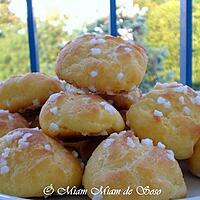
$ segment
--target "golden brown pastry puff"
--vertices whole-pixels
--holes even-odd
[[[72,155],[72,153],[67,150],[60,144],[49,137],[42,133],[42,131],[36,128],[32,129],[24,128],[26,129],[17,129],[10,132],[1,138],[0,139],[0,193],[16,196],[23,197],[35,197],[44,196],[43,189],[47,186],[52,185],[56,192],[57,188],[63,187],[65,188],[75,186],[80,186],[82,177],[82,169],[80,161]]]
[[[123,130],[124,126],[124,122],[121,116],[117,110],[112,106],[100,97],[95,95],[80,95],[61,92],[51,95],[50,97],[44,105],[41,110],[39,118],[40,123],[41,127],[45,133],[53,137],[59,136],[62,137],[76,136],[85,135],[106,135],[114,131],[118,131]]]
[[[91,93],[88,89],[84,88],[78,88],[74,86],[73,85],[66,82],[67,81],[61,81],[60,79],[61,84],[62,82],[63,91],[68,92],[66,93],[79,94],[87,94]]]
[[[29,74],[14,76],[5,81],[4,83],[0,84],[0,109],[5,109],[10,111],[11,112],[22,112],[25,110],[30,109],[34,109],[42,106],[51,94],[57,92],[61,91],[62,89],[60,81],[47,75],[43,73],[27,73]]]
[[[170,150],[166,150],[164,145],[160,142],[154,147],[151,139],[144,139],[140,142],[138,138],[135,137],[131,131],[122,131],[120,134],[113,133],[96,148],[89,160],[86,166],[83,178],[83,185],[88,190],[88,194],[91,199],[94,196],[101,196],[103,200],[135,200],[146,199],[165,200],[185,197],[187,191],[181,170],[178,163],[174,158],[173,152]],[[147,189],[145,193],[144,192],[145,187],[150,190],[155,190],[151,196]],[[113,190],[113,195],[109,195],[111,190]],[[115,194],[113,189],[118,189]],[[130,193],[126,193],[128,189]],[[97,189],[91,189],[93,188],[99,188]]]
[[[28,123],[20,114],[16,113],[9,113],[9,111],[7,110],[0,110],[0,137],[1,137],[10,131],[18,128],[25,128],[29,127]]]
[[[158,83],[153,90],[151,90],[148,94],[144,95],[142,99],[131,107],[127,113],[127,123],[134,131],[137,136],[142,139],[147,137],[152,139],[156,143],[160,141],[165,144],[168,148],[174,150],[176,159],[186,159],[192,156],[193,152],[193,148],[195,144],[200,137],[200,96],[193,90],[190,87],[174,82],[170,83],[166,83],[162,84]]]
[[[194,152],[191,158],[190,157],[188,161],[189,167],[189,169],[192,173],[193,174],[198,177],[200,178],[200,139],[195,146],[194,148]]]
[[[107,93],[112,92],[117,93],[125,91],[129,91],[132,87],[140,84],[143,79],[147,66],[147,57],[144,48],[139,45],[125,41],[119,37],[108,36],[99,36],[91,34],[87,34],[79,37],[67,43],[64,47],[60,52],[57,58],[56,69],[56,73],[59,78],[68,82],[80,88],[89,88],[90,91],[95,92]]]
[[[139,101],[142,96],[142,93],[140,89],[136,87],[135,86],[132,90],[126,93],[117,94],[113,94],[107,95],[109,94],[102,94],[104,95],[99,94],[100,96],[109,102],[116,108],[120,110],[128,110],[130,107],[132,105]]]

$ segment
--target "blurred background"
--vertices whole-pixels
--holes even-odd
[[[118,34],[125,39],[131,39],[143,44],[146,48],[148,53],[149,59],[148,69],[144,80],[141,85],[144,92],[148,91],[157,81],[161,82],[170,81],[179,81],[179,4],[179,0],[117,0],[117,18]],[[100,34],[108,34],[109,24],[109,1],[95,0],[41,0],[33,0],[33,6],[37,27],[37,34],[40,66],[40,70],[49,74],[55,75],[54,70],[56,58],[59,51],[67,41],[81,34],[89,32],[94,32]],[[0,0],[0,80],[6,80],[9,76],[28,72],[30,69],[28,42],[28,37],[26,20],[27,16],[26,5],[26,0]],[[200,90],[200,0],[193,0],[193,88]]]

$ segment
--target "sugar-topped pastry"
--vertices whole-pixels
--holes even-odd
[[[143,96],[137,103],[130,107],[129,111],[127,113],[127,121],[130,128],[132,128],[137,136],[142,139],[147,137],[152,139],[156,143],[160,141],[168,148],[173,150],[177,159],[186,159],[190,157],[193,153],[193,148],[195,144],[200,137],[200,95],[191,88],[185,85],[179,83],[173,82],[171,83],[163,83],[165,84],[157,83],[156,85],[151,91]]]
[[[160,142],[155,146],[153,145],[153,141],[147,137],[140,142],[138,138],[133,135],[133,132],[129,131],[125,131],[118,133],[113,133],[96,148],[89,160],[86,166],[83,178],[83,185],[88,191],[89,198],[96,198],[96,196],[90,192],[92,188],[105,188],[109,186],[110,191],[114,189],[120,189],[119,193],[115,193],[112,195],[105,193],[101,193],[101,199],[108,200],[126,200],[135,199],[139,200],[146,199],[150,200],[153,199],[159,200],[168,199],[178,199],[186,196],[187,191],[182,172],[177,161],[175,160],[173,151],[165,149],[165,145]],[[140,195],[142,192],[140,186],[148,186],[150,190],[160,190],[159,195],[152,195],[148,194],[144,195]],[[129,195],[123,195],[123,193],[128,188],[133,190]]]
[[[80,95],[61,92],[51,95],[50,97],[42,108],[39,119],[41,127],[45,133],[53,137],[68,137],[84,135],[106,135],[114,131],[119,131],[123,130],[124,126],[124,122],[119,112],[110,104],[97,95]]]
[[[194,148],[194,152],[192,156],[190,156],[192,157],[188,159],[188,167],[192,174],[200,178],[200,138],[199,140],[196,144]]]
[[[0,138],[0,193],[21,197],[35,197],[44,196],[43,189],[51,184],[52,184],[55,190],[61,187],[65,188],[69,186],[70,187],[76,186],[79,187],[81,183],[83,170],[81,163],[77,157],[72,153],[63,147],[61,144],[47,136],[40,130],[37,128],[31,129],[25,128],[23,129],[17,129],[10,132]]]
[[[140,89],[136,87],[133,87],[130,91],[126,93],[116,94],[100,94],[101,97],[105,99],[118,109],[121,110],[127,110],[129,109],[131,105],[135,104],[142,96],[142,93]]]
[[[43,73],[27,73],[29,74],[14,76],[5,81],[4,83],[0,85],[0,109],[6,109],[10,111],[11,112],[23,112],[26,110],[31,109],[35,109],[42,106],[51,94],[58,92],[62,90],[62,87],[60,81]]]
[[[59,78],[68,82],[80,88],[87,88],[93,92],[107,93],[112,92],[118,93],[126,91],[127,93],[131,88],[133,86],[138,86],[141,82],[144,76],[147,66],[147,56],[144,48],[139,45],[125,41],[119,37],[108,36],[102,36],[91,34],[86,34],[75,39],[67,43],[64,47],[60,52],[57,58],[56,67],[56,73]]]
[[[85,94],[89,93],[89,90],[85,88],[78,88],[73,85],[66,82],[67,81],[62,81],[60,80],[62,84],[63,90],[64,91],[68,93],[77,94]]]
[[[25,128],[29,127],[29,125],[25,118],[20,115],[21,114],[15,113],[11,113],[7,110],[1,110],[0,108],[0,137],[4,135],[10,131],[18,128]]]

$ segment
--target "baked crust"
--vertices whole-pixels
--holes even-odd
[[[88,135],[92,136],[99,135],[106,135],[114,131],[118,131],[123,130],[125,125],[123,120],[121,116],[117,110],[111,105],[100,97],[96,95],[80,95],[61,92],[51,95],[50,97],[42,108],[39,118],[40,123],[41,127],[45,133],[53,137],[70,137],[84,135]]]
[[[1,137],[10,131],[18,128],[25,128],[29,127],[29,125],[25,118],[23,118],[20,114],[16,113],[11,113],[7,110],[0,110],[0,137]]]
[[[135,137],[131,131],[124,131],[118,134],[116,133],[112,134],[97,147],[90,158],[86,166],[83,178],[83,185],[89,191],[88,194],[91,199],[93,196],[90,192],[92,188],[96,187],[97,188],[109,186],[110,189],[120,189],[123,191],[129,187],[133,190],[131,195],[114,195],[106,195],[102,194],[103,200],[132,200],[147,199],[149,200],[154,199],[158,200],[182,198],[186,196],[186,188],[181,170],[177,162],[173,156],[173,152],[165,149],[163,145],[159,142],[158,146],[154,146],[151,140],[147,139],[140,142],[138,138]],[[161,189],[161,194],[157,195],[140,195],[136,193],[137,186],[149,186],[150,189]]]
[[[23,112],[28,109],[35,109],[42,106],[51,94],[57,92],[61,91],[62,89],[60,81],[47,75],[43,73],[27,73],[29,74],[14,76],[5,81],[4,83],[0,84],[0,109],[5,109],[10,111],[11,112]]]
[[[68,82],[80,88],[88,88],[93,92],[97,92],[106,93],[113,92],[117,93],[125,91],[129,91],[132,87],[140,84],[143,79],[147,66],[147,57],[144,48],[139,45],[125,41],[119,37],[108,36],[99,36],[91,34],[86,34],[75,39],[67,43],[58,55],[56,65],[56,73],[59,78]]]
[[[152,139],[156,143],[160,141],[165,144],[168,148],[173,150],[177,159],[186,159],[192,156],[193,152],[193,147],[200,137],[200,96],[193,90],[189,87],[184,85],[173,82],[174,83],[157,84],[155,88],[148,93],[149,94],[144,95],[142,99],[131,107],[127,113],[127,123],[134,131],[137,136],[142,139],[147,137]]]
[[[42,133],[42,131],[38,129],[30,129],[27,128],[23,129],[17,129],[8,133],[0,139],[0,158],[1,162],[0,169],[0,193],[8,194],[10,195],[22,197],[35,197],[44,196],[43,189],[51,184],[52,184],[55,190],[61,187],[65,187],[80,186],[81,182],[83,169],[82,169],[80,161],[75,157],[59,143]]]
[[[104,95],[99,94],[100,96],[109,102],[116,108],[119,110],[128,110],[130,107],[132,105],[139,101],[142,96],[142,93],[140,89],[136,87],[132,89],[130,89],[132,90],[126,93],[117,94],[113,94],[107,95],[109,94],[102,94]]]

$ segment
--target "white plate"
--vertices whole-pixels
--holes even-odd
[[[181,161],[183,162],[180,162],[180,165],[183,171],[184,177],[187,187],[188,191],[188,195],[186,199],[185,197],[184,200],[200,200],[200,178],[198,178],[192,175],[191,174],[188,170],[185,162]],[[52,197],[48,197],[47,200],[67,200],[65,199],[72,200],[88,200],[89,198],[85,196],[54,196]],[[0,194],[0,200],[23,200],[23,198],[19,198],[11,196]],[[45,199],[43,198],[35,198],[38,200]]]

